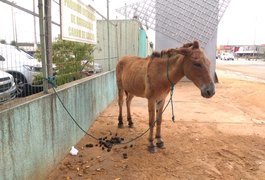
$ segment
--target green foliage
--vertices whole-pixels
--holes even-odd
[[[67,74],[63,74],[56,76],[55,80],[56,84],[56,85],[60,85],[73,81],[77,80],[81,78],[82,78],[82,76],[80,72],[75,72]]]
[[[10,45],[17,46],[17,42],[13,40],[14,41],[11,41]]]
[[[6,40],[0,40],[1,45],[2,44],[6,44],[7,43]]]
[[[41,62],[41,53],[39,47],[35,52],[33,56],[35,57],[33,58],[35,58]]]
[[[81,78],[82,76],[83,75],[79,72],[82,70],[82,66],[81,61],[84,60],[92,61],[93,59],[92,53],[94,50],[94,45],[76,42],[62,40],[58,40],[52,44],[52,60],[53,64],[57,67],[53,70],[56,74],[55,81],[56,79],[56,85],[61,85]],[[41,59],[41,55],[39,50],[35,53],[34,57],[40,60]]]
[[[59,85],[76,80],[81,78],[82,76],[80,72],[82,70],[82,66],[81,61],[84,60],[92,61],[93,58],[92,53],[94,49],[94,46],[89,44],[81,43],[70,41],[59,40],[55,42],[54,42],[52,46],[52,51],[53,49],[52,55],[53,63],[56,64],[56,84]]]
[[[34,74],[34,79],[32,83],[34,85],[42,85],[43,83],[43,75],[41,74],[36,74],[35,76]]]

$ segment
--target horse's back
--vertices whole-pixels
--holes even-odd
[[[148,60],[144,58],[140,58],[135,56],[125,56],[121,58],[116,67],[116,75],[118,88],[121,88],[130,93],[137,96],[144,97],[145,91],[146,73],[146,69],[148,64]]]
[[[123,56],[119,61],[117,65],[117,67],[122,66],[122,67],[125,66],[134,66],[143,65],[147,63],[147,61],[148,63],[147,58],[142,58],[135,56]]]

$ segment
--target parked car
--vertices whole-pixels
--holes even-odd
[[[234,60],[234,55],[230,53],[222,53],[220,57],[221,60]]]
[[[93,74],[97,73],[101,73],[103,70],[102,65],[98,63],[92,62],[88,62],[87,60],[83,60],[82,62],[81,60],[81,64],[83,67],[83,71]]]
[[[10,74],[0,70],[0,104],[4,104],[3,103],[12,99],[16,97],[16,87],[13,76]]]
[[[13,75],[15,83],[17,87],[17,96],[19,97],[28,95],[32,93],[32,91],[41,91],[42,89],[42,81],[40,81],[40,78],[36,78],[41,76],[41,71],[42,67],[40,61],[39,63],[37,59],[35,59],[31,56],[18,48],[12,45],[0,44],[0,69],[5,71]]]
[[[98,63],[95,63],[95,62],[91,64],[93,72],[96,73],[101,73],[103,70],[102,65]]]

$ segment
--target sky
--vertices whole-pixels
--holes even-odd
[[[231,0],[231,1],[224,15],[219,23],[218,27],[217,44],[220,45],[242,45],[265,44],[265,15],[264,10],[265,4],[265,0]],[[30,15],[14,8],[13,9],[16,28],[13,28],[12,19],[12,8],[4,3],[0,2],[0,39],[4,39],[8,42],[14,39],[13,29],[16,29],[17,39],[20,42],[33,42],[34,38],[33,17]],[[136,0],[109,0],[110,14],[110,19],[123,18],[123,16],[116,13],[115,9],[116,9],[125,5],[125,3],[130,4],[134,2],[139,2]],[[103,15],[107,16],[106,0],[81,0],[86,4],[90,4]],[[53,21],[59,22],[59,6],[55,3],[60,0],[52,0]],[[17,4],[33,11],[33,6],[32,4],[33,0],[12,0]],[[56,37],[60,31],[58,26],[53,25],[53,36]],[[154,39],[154,34],[152,30],[148,30],[148,34],[151,40]],[[35,0],[36,4],[36,12],[38,12],[37,4],[37,0]],[[36,18],[36,23],[38,26],[38,21]],[[39,35],[36,36],[39,40]]]
[[[242,45],[265,44],[265,14],[264,10],[265,6],[265,0],[231,0],[231,1],[224,15],[219,23],[218,30],[218,44],[223,45]]]

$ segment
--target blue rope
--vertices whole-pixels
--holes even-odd
[[[51,87],[57,87],[56,83],[55,78],[54,76],[49,76],[48,78],[44,78],[44,80],[48,80],[46,81],[51,85],[53,86]]]
[[[54,91],[56,96],[59,100],[63,107],[67,113],[71,118],[76,125],[77,125],[79,129],[85,133],[87,135],[96,140],[98,140],[100,139],[86,132],[78,123],[66,107],[58,94],[55,88],[55,78],[53,77],[49,77],[51,78],[47,78],[45,79],[49,82],[48,83],[52,85],[53,91]],[[146,131],[132,139],[126,142],[124,142],[118,143],[121,145],[128,144],[140,138],[144,135],[149,131],[151,127],[149,127]],[[153,126],[155,125],[156,121],[154,121],[152,125]],[[117,145],[119,144],[115,144],[113,145]]]
[[[171,86],[170,93],[170,98],[168,102],[163,111],[164,113],[164,111],[167,107],[170,102],[171,102],[172,114],[172,121],[175,122],[174,110],[172,97],[173,95],[174,89],[174,85],[172,81],[170,80],[169,75],[169,57],[167,60],[167,77],[169,81]]]
[[[47,78],[43,78],[48,81],[48,82],[52,87],[54,91],[56,96],[60,102],[67,113],[71,118],[76,125],[77,125],[79,129],[85,133],[87,135],[96,140],[99,140],[99,138],[96,138],[96,137],[92,135],[87,133],[78,123],[66,107],[60,97],[55,89],[56,85],[55,81],[55,77],[49,77]]]

